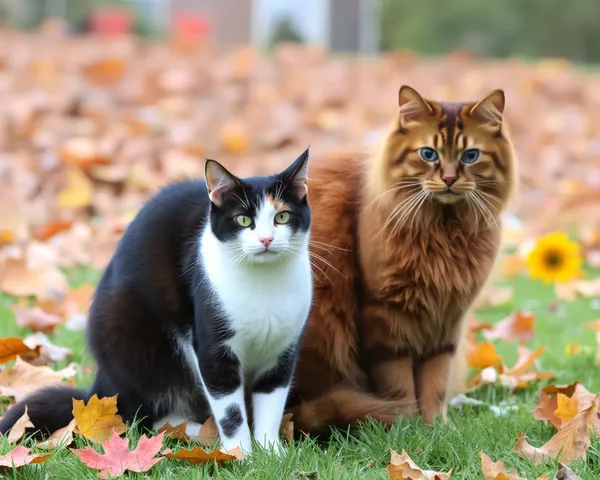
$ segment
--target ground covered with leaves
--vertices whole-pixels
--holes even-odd
[[[451,400],[448,424],[425,427],[419,419],[401,420],[389,430],[369,421],[353,432],[337,431],[328,444],[309,437],[292,444],[279,459],[263,451],[244,460],[238,451],[218,452],[214,424],[208,421],[195,439],[186,438],[180,426],[169,426],[160,432],[140,432],[122,423],[113,397],[73,403],[74,421],[44,444],[22,435],[29,419],[24,415],[8,436],[0,438],[0,474],[10,478],[91,478],[117,476],[128,470],[132,478],[197,478],[271,478],[524,479],[555,478],[600,477],[600,372],[597,340],[600,334],[600,151],[597,138],[600,78],[561,61],[483,61],[459,51],[440,59],[424,59],[399,51],[377,58],[332,57],[316,47],[279,46],[269,58],[247,48],[222,55],[207,47],[164,44],[142,44],[128,37],[108,42],[90,38],[66,39],[50,26],[38,34],[0,33],[0,125],[0,413],[38,387],[63,382],[89,387],[95,368],[84,342],[86,315],[93,289],[124,228],[147,198],[165,183],[203,175],[203,156],[217,158],[239,175],[270,173],[287,164],[310,143],[314,158],[336,149],[368,151],[375,147],[395,110],[398,87],[404,82],[439,100],[475,99],[494,88],[506,89],[507,112],[520,162],[520,192],[504,220],[504,255],[496,273],[469,318],[469,381],[465,393]],[[289,438],[293,419],[282,418],[282,437]]]

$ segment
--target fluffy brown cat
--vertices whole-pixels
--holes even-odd
[[[512,193],[516,168],[513,149],[503,114],[505,100],[502,90],[494,90],[478,102],[446,103],[425,99],[414,89],[404,85],[399,92],[399,111],[377,157],[364,159],[351,155],[335,155],[313,164],[308,187],[313,218],[312,247],[316,275],[312,311],[302,345],[295,377],[295,388],[289,404],[296,425],[300,431],[325,432],[331,426],[348,426],[369,416],[387,424],[395,423],[397,415],[421,414],[428,424],[444,409],[452,360],[461,341],[463,318],[488,277],[500,246],[500,215]],[[459,382],[464,363],[460,357],[451,377]]]

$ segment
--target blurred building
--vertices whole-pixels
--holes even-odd
[[[283,21],[288,27],[293,28],[303,42],[323,44],[335,51],[362,52],[374,52],[378,50],[379,40],[379,0],[184,0],[164,0],[170,3],[170,9],[173,15],[189,12],[200,12],[206,14],[211,28],[212,36],[219,45],[230,46],[252,43],[267,47],[272,41]]]
[[[101,11],[127,9],[137,17],[136,28],[143,24],[145,32],[167,33],[174,28],[195,28],[189,25],[205,22],[208,35],[219,45],[227,47],[252,43],[264,47],[271,45],[276,40],[295,40],[307,43],[324,45],[333,51],[344,52],[375,52],[379,50],[380,40],[379,28],[381,0],[121,0],[117,2],[113,0],[0,0],[0,9],[6,10],[9,21],[16,25],[33,26],[49,16],[68,19],[73,31],[79,31],[89,25],[89,18]]]

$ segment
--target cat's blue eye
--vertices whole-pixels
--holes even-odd
[[[480,150],[478,149],[469,149],[465,151],[464,151],[462,155],[461,160],[463,163],[470,164],[474,163],[479,159],[480,155]]]
[[[289,223],[290,217],[290,212],[286,211],[284,211],[278,213],[275,218],[275,222],[280,225]]]
[[[252,223],[252,219],[249,217],[245,215],[236,215],[235,220],[241,227],[246,228],[250,227]]]
[[[418,152],[421,159],[427,162],[436,162],[439,160],[439,156],[438,152],[434,149],[429,147],[422,147],[424,148],[420,148]]]

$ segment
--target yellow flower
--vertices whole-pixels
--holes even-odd
[[[570,343],[566,345],[565,346],[564,352],[566,356],[577,355],[581,353],[582,349],[581,344],[576,344]]]
[[[575,242],[571,241],[564,232],[553,232],[539,239],[534,247],[529,253],[527,257],[527,263],[530,273],[530,277],[534,279],[540,279],[546,283],[557,282],[567,282],[581,275],[581,267],[583,260],[581,254],[579,245]]]

